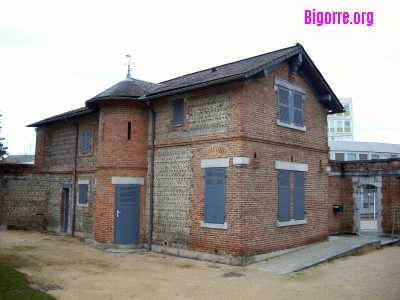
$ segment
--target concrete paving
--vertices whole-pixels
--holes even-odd
[[[318,264],[349,255],[362,253],[380,248],[383,245],[387,245],[399,242],[400,240],[381,237],[340,236],[329,237],[329,241],[315,244],[294,252],[277,257],[248,266],[250,268],[255,268],[267,272],[286,274],[308,268]]]

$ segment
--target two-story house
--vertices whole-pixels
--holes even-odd
[[[28,125],[37,128],[36,166],[34,173],[42,178],[36,186],[48,190],[45,215],[48,229],[83,236],[93,235],[96,248],[135,247],[152,247],[153,251],[237,265],[243,265],[265,258],[267,254],[328,239],[328,177],[324,169],[328,162],[326,119],[328,113],[342,113],[344,108],[302,46],[295,46],[204,70],[156,84],[131,78],[129,72],[127,78],[86,102],[84,107]]]

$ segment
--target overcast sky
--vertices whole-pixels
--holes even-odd
[[[5,138],[11,154],[25,154],[34,152],[35,131],[27,125],[53,115],[84,106],[85,101],[125,78],[127,69],[125,53],[131,52],[133,63],[131,73],[132,77],[153,82],[158,82],[211,67],[291,46],[298,42],[302,44],[337,96],[353,97],[355,140],[375,142],[400,143],[400,93],[394,89],[398,84],[400,61],[400,43],[398,11],[394,1],[332,1],[240,1],[117,1],[0,1],[0,107],[3,115],[1,136]],[[348,12],[352,18],[354,12],[373,12],[373,26],[349,24],[326,24],[319,26],[305,23],[305,9],[326,12]]]

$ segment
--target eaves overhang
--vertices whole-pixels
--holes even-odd
[[[94,113],[95,111],[91,109],[84,107],[86,108],[83,108],[68,112],[58,115],[39,121],[26,126],[27,127],[40,127],[45,125],[51,123],[62,120],[67,121],[72,118],[89,114]]]
[[[345,111],[343,106],[320,72],[315,65],[304,49],[305,48],[301,48],[301,53],[303,57],[302,63],[299,68],[298,72],[307,84],[311,90],[323,106],[328,109],[330,114],[335,113],[341,113]]]
[[[143,100],[143,98],[136,96],[135,97],[129,96],[107,96],[103,97],[100,97],[92,98],[88,100],[85,101],[85,105],[90,108],[94,110],[98,110],[99,108],[99,102],[101,102],[113,100],[122,100],[139,101]]]

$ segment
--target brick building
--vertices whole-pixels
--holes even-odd
[[[302,46],[291,47],[197,72],[156,84],[131,78],[128,71],[127,78],[86,102],[85,107],[46,119],[30,125],[37,128],[37,137],[35,167],[29,173],[10,171],[3,176],[3,205],[17,214],[24,211],[23,205],[11,201],[22,185],[31,184],[29,192],[42,202],[41,211],[47,229],[82,236],[93,236],[96,248],[152,246],[153,251],[238,265],[242,265],[265,258],[267,254],[328,239],[329,230],[328,176],[324,169],[328,164],[328,151],[326,121],[327,114],[343,112],[343,107]],[[2,224],[12,224],[13,216],[3,214]]]

